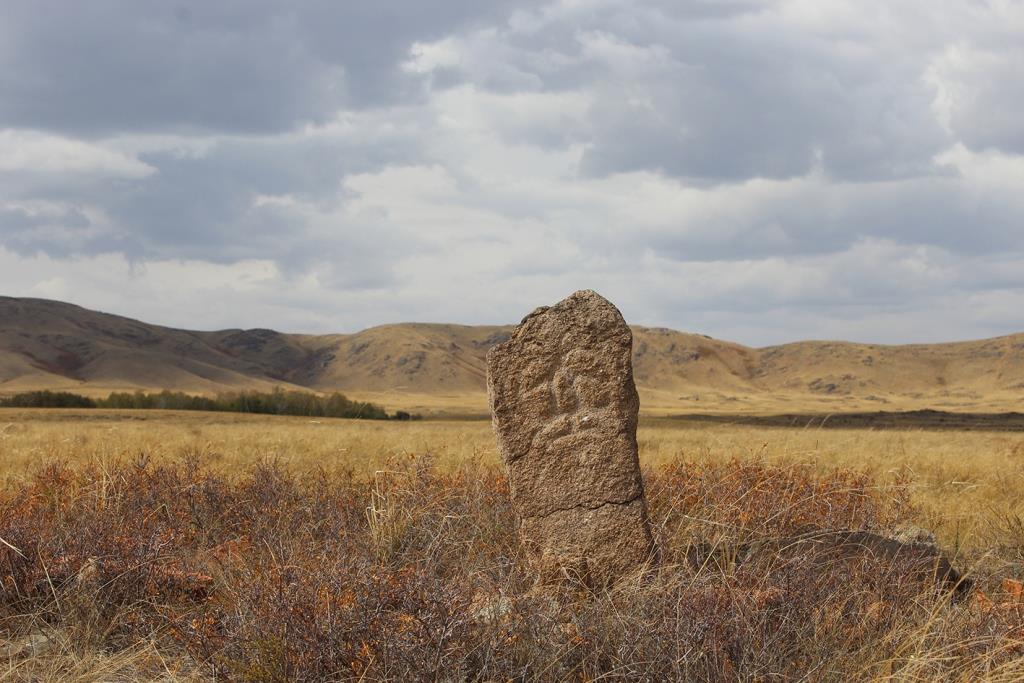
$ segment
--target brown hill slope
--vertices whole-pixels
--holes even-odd
[[[391,391],[426,394],[438,392],[481,392],[485,390],[485,355],[490,346],[507,338],[510,327],[478,326],[410,323],[375,327],[350,335],[339,335],[325,339],[323,362],[313,375],[304,377],[305,383],[320,390],[338,388],[363,391]]]
[[[354,396],[382,401],[390,407],[482,411],[485,407],[485,356],[488,348],[506,337],[512,326],[469,326],[413,323],[380,326],[349,335],[291,335],[263,329],[196,332],[156,326],[55,301],[0,297],[0,394],[39,388],[59,388],[100,395],[114,389],[169,389],[206,393],[242,389],[265,389],[279,385],[306,387],[320,391],[340,390]],[[634,327],[635,375],[646,412],[741,411],[782,411],[938,408],[949,410],[1019,410],[1024,400],[1024,334],[987,340],[947,344],[892,346],[829,342],[802,342],[758,349],[669,329]]]
[[[112,388],[164,388],[187,391],[208,392],[240,387],[269,388],[285,379],[275,373],[279,349],[293,347],[287,335],[269,334],[278,339],[254,352],[244,344],[232,344],[239,337],[260,337],[262,331],[209,333],[198,333],[162,327],[54,301],[1,297],[0,302],[0,391],[7,393],[25,388],[107,389]]]

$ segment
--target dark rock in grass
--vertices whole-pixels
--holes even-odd
[[[929,543],[903,541],[866,531],[835,530],[810,532],[786,537],[764,539],[747,543],[714,545],[707,543],[697,543],[687,550],[687,561],[694,569],[709,568],[721,570],[756,561],[771,563],[806,559],[818,565],[823,571],[832,568],[837,564],[847,564],[868,559],[884,567],[891,567],[895,578],[902,580],[908,579],[934,585],[953,592],[958,599],[970,593],[972,584],[950,562],[936,545]]]

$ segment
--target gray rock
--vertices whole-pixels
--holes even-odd
[[[892,539],[899,542],[925,545],[937,547],[938,543],[936,537],[933,532],[923,528],[911,525],[904,525],[896,528],[890,533],[886,535]]]
[[[696,543],[687,548],[687,562],[696,570],[728,571],[731,567],[767,559],[770,564],[804,558],[811,560],[824,571],[833,571],[836,562],[856,562],[862,559],[870,559],[899,568],[902,575],[926,583],[931,583],[953,592],[955,598],[962,598],[972,590],[972,581],[959,572],[937,546],[922,543],[902,541],[868,531],[858,530],[822,530],[787,536],[766,538],[739,544],[720,544]]]
[[[10,658],[17,658],[34,656],[43,654],[52,648],[54,644],[52,640],[46,635],[41,633],[33,633],[18,642],[7,643],[0,645],[0,653]]]

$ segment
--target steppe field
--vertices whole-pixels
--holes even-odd
[[[1024,675],[1024,605],[1018,580],[1024,577],[1024,432],[940,430],[907,426],[891,429],[763,426],[664,418],[642,418],[638,439],[650,511],[664,562],[650,573],[596,594],[576,586],[539,590],[520,555],[515,521],[488,420],[386,422],[150,411],[0,410],[0,681],[584,680],[1020,680]],[[687,549],[701,541],[720,547],[813,529],[865,529],[904,534],[914,527],[933,532],[939,545],[973,581],[973,591],[951,596],[870,558],[832,567],[796,562],[687,564]]]

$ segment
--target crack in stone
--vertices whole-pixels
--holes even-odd
[[[574,510],[584,509],[592,511],[600,509],[609,505],[626,506],[630,505],[636,501],[644,498],[644,493],[642,490],[636,496],[624,502],[610,501],[605,501],[594,505],[590,505],[582,503],[574,506],[553,509],[546,513],[541,515],[521,515],[521,519],[528,519],[532,520],[539,519],[544,519],[556,513]]]

